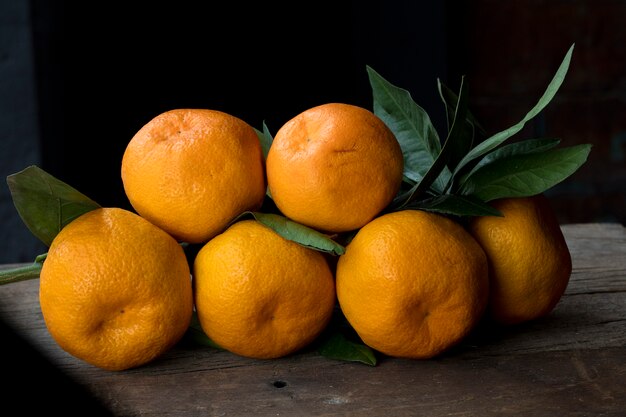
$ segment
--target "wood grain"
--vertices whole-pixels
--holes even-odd
[[[120,372],[105,371],[84,363],[62,351],[48,335],[38,304],[38,279],[0,286],[0,313],[3,320],[59,370],[76,382],[116,416],[395,416],[623,416],[626,409],[626,228],[617,224],[574,224],[562,226],[573,258],[573,272],[566,293],[550,316],[533,322],[505,328],[483,323],[464,341],[440,357],[422,362],[381,357],[376,367],[327,359],[309,350],[286,358],[264,361],[241,358],[229,353],[183,342],[154,362],[137,369]],[[27,372],[32,361],[28,356],[12,359],[14,368]]]

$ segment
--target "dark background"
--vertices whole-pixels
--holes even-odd
[[[265,121],[271,133],[302,110],[326,102],[339,101],[371,108],[371,94],[365,66],[369,65],[391,82],[410,91],[415,101],[427,110],[440,132],[443,128],[443,107],[437,95],[436,77],[456,90],[463,74],[469,83],[470,108],[491,134],[517,123],[540,97],[571,44],[577,43],[564,85],[549,106],[516,137],[550,136],[563,138],[561,147],[590,142],[594,145],[587,164],[548,193],[561,222],[626,222],[626,1],[593,0],[453,1],[321,1],[301,3],[183,1],[169,2],[80,2],[31,0],[15,6],[10,0],[0,0],[0,21],[5,29],[0,34],[0,110],[15,117],[0,117],[3,177],[34,163],[106,206],[130,207],[123,191],[120,175],[121,158],[127,143],[140,127],[162,111],[186,107],[210,108],[231,113],[260,129]],[[8,191],[3,188],[0,199],[3,228],[0,238],[0,262],[28,262],[45,250],[25,229],[12,205]]]

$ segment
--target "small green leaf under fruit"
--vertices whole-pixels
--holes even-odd
[[[185,335],[186,340],[198,345],[210,347],[219,350],[225,350],[206,335],[200,324],[199,320],[197,316],[197,312],[193,311],[192,318],[190,324]]]
[[[357,343],[350,340],[341,333],[337,331],[320,342],[320,346],[316,349],[320,355],[330,359],[359,362],[372,366],[377,365],[377,360],[373,350],[367,346],[361,343]]]
[[[7,177],[7,182],[15,206],[20,216],[33,235],[49,246],[62,228],[81,215],[87,212],[100,207],[100,205],[67,184],[54,177],[37,166],[33,165]]]

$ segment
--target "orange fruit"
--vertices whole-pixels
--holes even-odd
[[[170,235],[134,213],[118,208],[99,208],[82,215],[63,228],[53,240],[40,274],[40,306],[49,333],[62,349],[85,362],[107,370],[122,370],[142,365],[158,357],[178,342],[188,328],[193,310],[192,290],[189,265],[182,248]]]
[[[471,331],[482,316],[486,306],[488,294],[488,269],[486,257],[480,246],[461,225],[441,215],[415,210],[405,210],[381,215],[360,229],[339,259],[336,274],[336,288],[339,304],[346,318],[365,344],[389,356],[418,359],[430,358],[440,354],[457,343]]]
[[[503,213],[504,217],[488,216],[473,218],[469,225],[469,230],[483,248],[489,261],[491,289],[489,304],[489,315],[494,321],[506,324],[514,324],[540,318],[553,310],[567,287],[572,269],[571,256],[557,219],[545,195],[541,194],[532,197],[514,198],[505,198],[493,201],[492,205]]]
[[[260,141],[254,129],[239,118],[219,111],[204,109],[176,109],[159,114],[140,129],[129,142],[123,156],[121,173],[125,192],[133,208],[142,216],[180,240],[192,243],[204,242],[223,230],[232,219],[244,211],[258,209],[262,204],[266,189],[264,165]]]
[[[246,357],[265,359],[285,356],[306,346],[318,336],[330,320],[336,301],[333,275],[322,253],[285,239],[269,228],[254,220],[242,220],[234,224],[204,245],[198,253],[193,265],[195,304],[200,325],[209,338],[228,351]]]
[[[276,133],[268,153],[266,165],[268,185],[272,198],[281,212],[293,220],[325,232],[342,232],[357,229],[371,220],[390,203],[399,190],[403,175],[403,156],[399,143],[392,132],[381,119],[367,109],[343,103],[328,103],[305,110],[284,124]]]

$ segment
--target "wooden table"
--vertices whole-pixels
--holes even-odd
[[[47,412],[84,413],[123,416],[501,416],[626,416],[626,229],[618,224],[580,224],[562,226],[573,257],[573,271],[567,291],[554,311],[543,319],[510,328],[498,328],[482,325],[458,346],[439,358],[424,361],[381,358],[377,367],[328,359],[310,351],[280,359],[267,361],[247,359],[206,347],[182,343],[154,362],[138,369],[120,372],[104,371],[77,360],[60,349],[47,333],[39,308],[37,279],[0,286],[0,311],[4,320],[15,332],[2,337],[3,383],[9,382],[9,388],[2,391],[3,407],[12,402],[22,411],[43,408]],[[14,392],[25,392],[27,401],[20,400]]]

